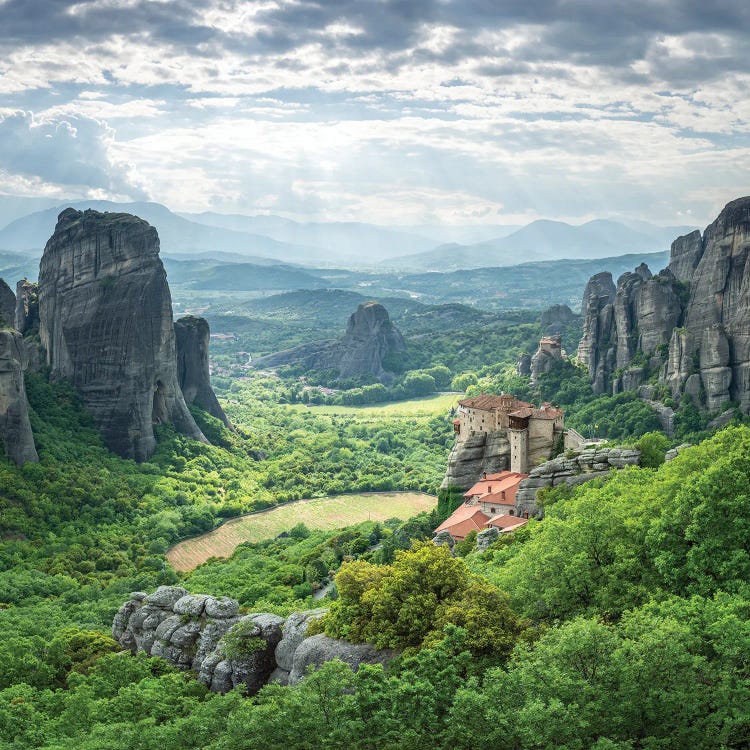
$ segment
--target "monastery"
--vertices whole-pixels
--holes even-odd
[[[563,423],[564,411],[545,402],[538,408],[511,395],[496,395],[484,395],[460,400],[453,424],[456,440],[453,453],[461,453],[463,443],[476,436],[503,431],[510,447],[510,469],[493,474],[483,473],[481,477],[464,495],[464,503],[434,531],[448,531],[457,540],[463,539],[472,531],[480,531],[493,526],[505,533],[521,528],[527,521],[527,517],[519,517],[515,507],[516,494],[522,481],[528,477],[530,469],[552,458],[553,454],[563,449],[579,447],[584,440],[575,430],[566,430]],[[470,455],[472,450],[470,442],[464,452]]]
[[[502,430],[507,431],[511,451],[510,462],[510,472],[527,473],[529,468],[551,458],[556,441],[564,440],[563,411],[544,402],[539,409],[511,395],[484,395],[461,400],[453,423],[457,442],[461,442],[474,435]]]

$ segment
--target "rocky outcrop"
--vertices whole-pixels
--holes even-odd
[[[656,373],[660,382],[669,385],[676,399],[684,393],[710,411],[716,411],[729,400],[737,402],[744,413],[750,413],[750,266],[747,262],[750,251],[750,196],[730,202],[704,233],[694,232],[679,238],[672,244],[669,267],[651,279],[642,267],[619,278],[611,324],[602,326],[602,312],[592,300],[588,290],[584,297],[584,336],[577,357],[587,366],[595,391],[604,392],[616,371],[621,372],[635,364],[645,369],[641,376],[631,379],[631,385]],[[595,286],[602,274],[588,282]],[[628,387],[623,379],[618,387]]]
[[[15,327],[18,331],[24,334],[39,329],[38,284],[23,279],[17,283],[16,292]]]
[[[240,686],[251,696],[270,681],[293,685],[303,679],[308,670],[334,659],[340,659],[356,670],[361,663],[385,664],[395,656],[395,652],[376,649],[368,644],[354,644],[320,635],[306,636],[308,625],[323,614],[324,610],[295,613],[285,619],[269,613],[240,614],[238,602],[204,595],[191,595],[183,587],[161,586],[151,595],[136,591],[119,609],[113,620],[112,635],[125,649],[163,658],[176,668],[196,671],[199,679],[213,691],[223,693]]]
[[[351,643],[338,639],[334,639],[322,634],[318,634],[304,639],[295,652],[293,668],[289,676],[289,684],[293,685],[298,683],[305,675],[310,668],[317,668],[328,661],[339,660],[347,664],[356,671],[361,664],[387,664],[395,657],[396,652],[389,650],[380,650],[367,643]]]
[[[607,374],[614,369],[614,351],[611,345],[613,318],[613,306],[616,290],[611,274],[607,271],[591,277],[585,288],[582,303],[583,330],[578,349],[577,358],[587,369],[593,384],[594,393],[600,394],[605,392],[607,385]]]
[[[630,366],[638,352],[645,354],[644,362],[652,355],[665,349],[673,329],[681,317],[681,304],[678,282],[668,269],[654,277],[644,263],[634,270],[619,277],[611,306],[596,302],[607,298],[611,288],[607,286],[607,296],[594,296],[584,311],[584,338],[579,346],[578,359],[586,365],[596,393],[634,388],[646,379],[646,368]],[[602,274],[598,274],[588,284],[600,287]],[[616,378],[615,373],[623,373]]]
[[[170,294],[160,257],[157,231],[146,222],[132,215],[67,209],[60,214],[54,234],[47,243],[40,265],[39,288],[40,337],[53,376],[67,377],[78,390],[106,444],[117,454],[143,462],[155,450],[154,424],[170,422],[182,433],[207,443],[188,410],[177,379],[175,342]]]
[[[558,304],[550,307],[542,313],[540,322],[544,336],[557,336],[562,335],[567,325],[576,321],[579,317],[565,304]]]
[[[388,356],[402,351],[406,348],[402,335],[390,320],[387,310],[378,302],[369,302],[360,305],[350,317],[344,337],[337,341],[326,341],[304,345],[256,359],[252,364],[257,368],[267,368],[293,364],[311,370],[335,370],[339,379],[354,378],[364,375],[373,375],[385,382],[390,381],[393,375],[384,368],[384,362]]]
[[[596,478],[606,477],[612,469],[620,469],[633,465],[638,465],[640,461],[640,451],[636,449],[622,448],[600,448],[590,447],[574,451],[570,451],[531,470],[529,477],[521,481],[516,495],[515,508],[515,515],[537,517],[542,516],[542,510],[537,503],[537,494],[540,489],[557,486],[563,484],[574,486]]]
[[[516,364],[516,373],[520,376],[527,376],[531,375],[531,367],[532,355],[525,353],[520,354]]]
[[[308,628],[312,621],[318,619],[325,613],[326,609],[318,609],[302,612],[297,612],[292,614],[287,618],[282,627],[282,637],[275,651],[276,667],[269,679],[283,685],[290,684],[290,675],[294,669],[295,663],[295,654],[305,638]]]
[[[476,539],[478,552],[484,552],[495,542],[500,538],[501,534],[500,530],[494,525],[479,532]]]
[[[14,328],[15,320],[15,312],[16,300],[15,295],[11,289],[4,280],[0,277],[0,329]]]
[[[39,461],[35,446],[29,419],[29,407],[24,386],[24,371],[26,367],[26,352],[21,335],[17,331],[6,329],[0,331],[0,440],[4,446],[6,453],[16,464]]]
[[[531,359],[530,366],[530,382],[532,386],[536,385],[541,375],[550,371],[556,363],[562,361],[562,353],[561,342],[559,336],[541,338],[541,341],[537,350]]]
[[[481,477],[483,472],[496,473],[510,468],[510,444],[505,429],[486,433],[483,432],[468,436],[465,440],[456,441],[449,456],[446,474],[441,485],[441,489],[455,487],[467,490]]]
[[[194,404],[223,422],[227,428],[233,429],[218,401],[210,383],[209,364],[208,354],[210,335],[208,322],[204,318],[193,316],[186,316],[174,322],[177,363],[177,375],[180,388],[187,404]]]
[[[452,553],[455,546],[455,540],[451,533],[447,530],[441,530],[434,534],[432,541],[437,546],[447,546]]]

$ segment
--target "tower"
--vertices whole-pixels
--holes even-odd
[[[528,427],[522,427],[509,427],[508,432],[510,447],[510,471],[527,474],[528,468]]]

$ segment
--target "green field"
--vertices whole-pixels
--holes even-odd
[[[369,406],[344,406],[310,405],[296,404],[288,407],[300,411],[307,410],[317,414],[348,415],[371,419],[380,417],[395,418],[403,417],[407,418],[443,415],[456,405],[463,394],[450,393],[409,400]]]
[[[190,571],[212,557],[229,557],[239,544],[246,541],[257,542],[276,537],[283,531],[287,531],[300,522],[304,522],[310,529],[336,529],[369,520],[381,522],[394,517],[404,520],[424,511],[431,511],[438,500],[433,496],[421,493],[396,492],[392,493],[369,493],[310,499],[289,503],[264,511],[232,519],[213,531],[180,543],[167,552],[167,559],[177,571]]]

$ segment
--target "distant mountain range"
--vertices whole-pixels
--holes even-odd
[[[90,208],[100,211],[124,212],[134,214],[144,219],[157,228],[159,234],[162,252],[166,254],[175,253],[226,252],[240,253],[246,257],[271,258],[277,261],[319,263],[321,253],[317,248],[298,246],[276,240],[266,236],[205,225],[190,221],[172,212],[166,207],[157,203],[138,202],[134,203],[115,203],[107,201],[83,201],[63,204],[27,215],[13,221],[0,231],[0,249],[14,251],[41,251],[54,230],[58,214],[64,208],[71,205],[78,210]]]
[[[659,227],[639,222],[639,230],[615,220],[595,220],[579,226],[574,226],[561,222],[537,220],[505,237],[470,245],[446,244],[425,252],[402,257],[390,262],[389,266],[398,269],[445,271],[486,267],[499,267],[515,265],[521,262],[546,261],[560,259],[589,259],[611,257],[627,254],[666,251],[676,237],[692,231],[693,227]]]
[[[56,202],[52,199],[0,196],[0,251],[23,252],[39,256],[55,225],[58,213],[65,207],[134,213],[152,223],[159,232],[163,255],[181,258],[200,258],[268,265],[290,263],[313,268],[339,267],[404,272],[442,271],[514,265],[520,262],[613,257],[626,254],[665,251],[676,237],[691,231],[693,227],[660,227],[643,222],[597,220],[578,226],[553,221],[539,220],[520,228],[489,225],[445,228],[424,226],[401,228],[390,228],[355,222],[318,222],[302,223],[271,215],[250,216],[209,212],[193,214],[176,214],[161,204],[148,202],[122,203],[99,201]],[[454,240],[448,244],[438,244],[438,238]]]

